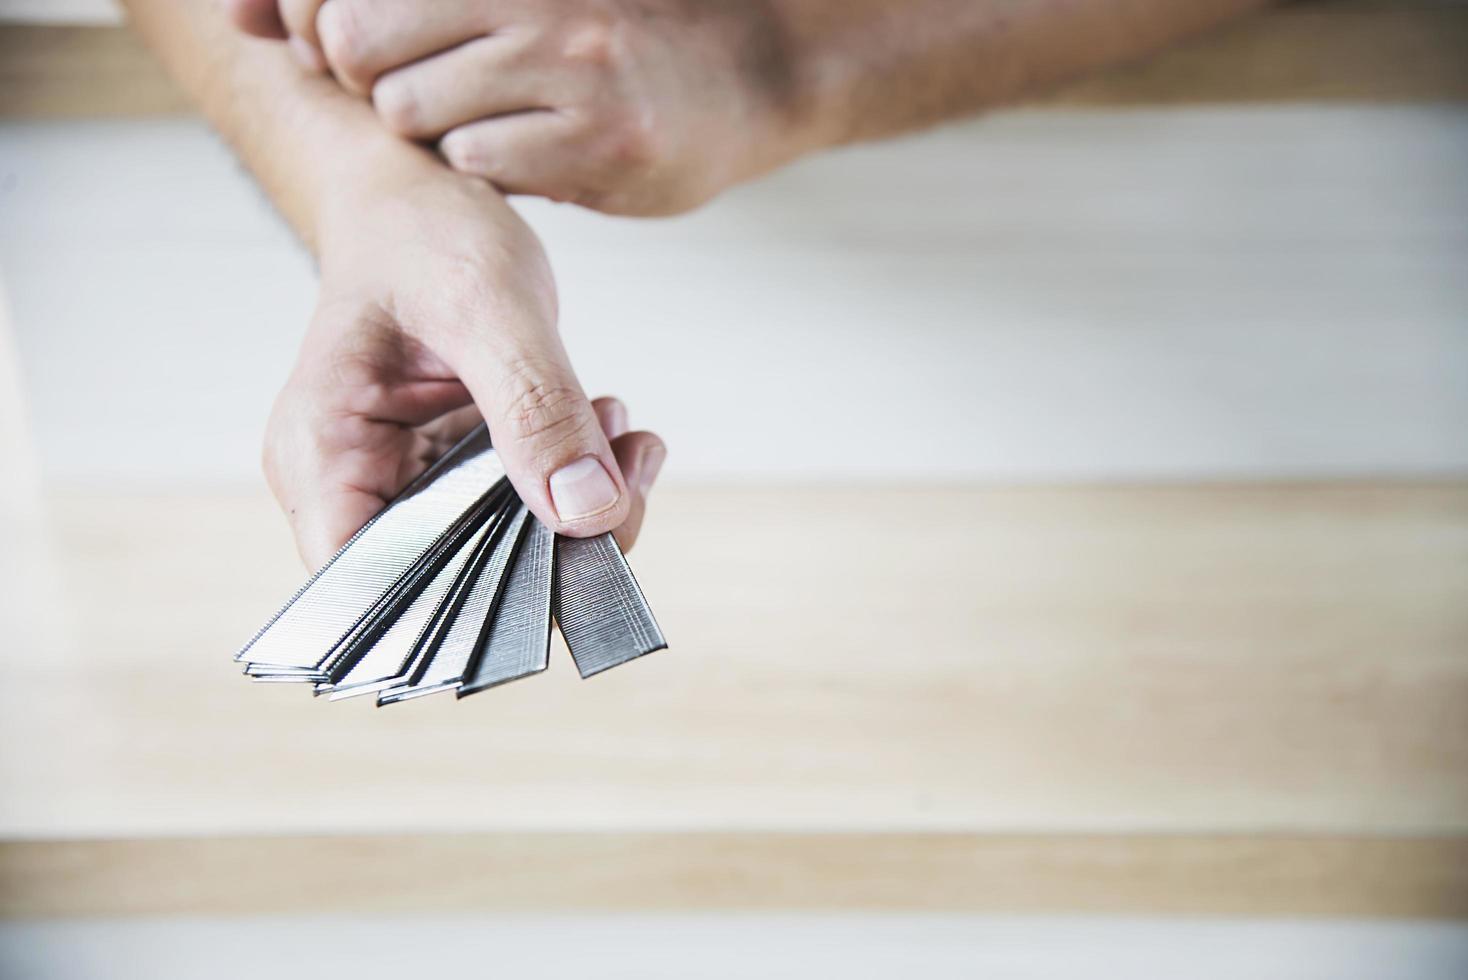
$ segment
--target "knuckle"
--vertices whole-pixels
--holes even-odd
[[[611,164],[620,171],[635,171],[649,169],[658,163],[663,153],[658,128],[653,113],[649,111],[629,110],[618,115],[610,125],[605,135],[604,151]]]
[[[565,29],[560,52],[566,61],[594,68],[612,68],[619,60],[619,38],[614,24],[610,18],[586,13]]]
[[[330,0],[318,13],[317,28],[323,51],[333,68],[352,77],[359,77],[365,69],[370,41],[361,12],[351,0]]]
[[[511,440],[532,445],[539,451],[548,451],[584,436],[588,426],[587,413],[583,410],[584,396],[574,385],[546,379],[555,375],[531,359],[522,359],[510,364],[502,403],[506,408],[503,423]]]
[[[334,391],[335,412],[332,421],[340,425],[319,430],[319,438],[333,444],[340,435],[356,435],[345,428],[346,423],[383,416],[385,408],[391,404],[396,385],[382,374],[380,367],[367,358],[344,357],[333,364],[328,383]]]
[[[401,136],[411,136],[420,131],[422,124],[421,106],[416,95],[408,84],[397,79],[389,78],[378,82],[374,85],[372,93],[373,104],[379,118],[388,129]]]
[[[309,37],[323,0],[279,0],[277,7],[281,21],[289,32],[298,36]],[[241,6],[259,7],[260,3],[243,0]]]
[[[492,177],[494,171],[494,162],[493,155],[483,138],[473,131],[461,129],[449,132],[440,142],[440,151],[453,169],[468,175]]]

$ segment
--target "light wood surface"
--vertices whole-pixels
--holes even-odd
[[[1066,85],[1040,102],[1061,105],[1181,105],[1198,103],[1308,101],[1437,102],[1468,101],[1468,7],[1440,0],[1321,0],[1284,5],[1148,59]]]
[[[5,422],[0,518],[0,915],[223,914],[303,911],[765,908],[1468,917],[1468,482],[1049,487],[675,487],[659,493],[645,543],[631,556],[674,649],[584,683],[558,647],[551,674],[459,703],[439,697],[390,709],[315,702],[299,689],[248,685],[228,656],[301,577],[280,517],[261,493],[225,488],[139,496],[107,486],[42,490],[19,415]],[[1063,89],[1051,103],[1095,106],[1284,99],[1468,99],[1468,7],[1348,3],[1289,6],[1148,62]],[[0,28],[0,115],[63,116],[187,111],[129,34],[109,29]]]
[[[502,911],[686,912],[700,910],[776,910],[1207,915],[1468,918],[1468,838],[1399,840],[1381,838],[1091,835],[801,834],[767,833],[526,834],[161,840],[0,844],[0,917],[156,915],[294,915]]]
[[[260,496],[52,495],[51,526],[65,608],[45,615],[69,624],[73,650],[5,651],[2,834],[13,837],[550,829],[878,829],[1442,834],[1468,831],[1468,485],[1452,484],[967,489],[681,488],[662,493],[634,563],[673,649],[583,683],[558,648],[549,673],[461,702],[436,697],[380,711],[361,701],[324,704],[296,686],[248,684],[229,655],[302,579],[274,504]]]
[[[1064,105],[1108,106],[1299,100],[1408,101],[1464,101],[1468,96],[1468,7],[1438,0],[1324,0],[1279,7],[1131,66],[1122,67],[1057,89],[1040,102]],[[118,27],[0,25],[0,117],[124,116],[187,112],[190,108],[131,33]]]
[[[435,698],[390,709],[318,702],[294,687],[252,685],[236,674],[228,654],[299,579],[280,518],[262,495],[221,492],[159,497],[93,491],[50,494],[44,533],[29,537],[59,568],[59,585],[5,615],[62,627],[35,648],[3,650],[0,739],[0,890],[15,913],[259,908],[283,890],[360,908],[363,874],[411,907],[460,836],[495,883],[468,886],[473,901],[497,906],[529,876],[527,903],[742,904],[1092,908],[1183,910],[1463,915],[1468,809],[1468,482],[1233,486],[869,489],[818,488],[668,489],[633,560],[674,648],[584,683],[557,649],[551,673],[462,702]],[[602,856],[584,866],[557,856],[580,847]],[[229,894],[239,865],[254,868],[253,884]],[[9,562],[7,595],[34,566]],[[1133,884],[1102,887],[1098,867]]]

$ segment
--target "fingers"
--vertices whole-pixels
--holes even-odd
[[[603,397],[593,400],[592,406],[604,433],[609,440],[614,440],[628,431],[630,426],[626,407],[620,400],[612,397]]]
[[[313,571],[322,567],[358,529],[383,509],[387,499],[347,486],[323,487],[323,492],[307,502],[299,517],[291,516],[291,522],[299,555],[306,566]]]
[[[440,142],[440,151],[451,166],[459,172],[487,179],[504,193],[542,196],[553,200],[589,203],[578,189],[589,185],[584,175],[585,155],[576,144],[576,126],[567,115],[550,110],[535,110],[482,120],[452,129]]]
[[[615,536],[624,550],[632,548],[640,531],[645,512],[647,497],[659,473],[666,456],[666,448],[661,439],[652,433],[640,431],[622,434],[612,440],[612,448],[630,491],[631,501],[627,517],[615,530]]]
[[[593,400],[592,406],[611,445],[630,495],[631,502],[627,519],[613,532],[624,551],[630,549],[636,541],[644,516],[647,497],[666,457],[666,447],[660,438],[651,432],[629,432],[629,418],[625,405],[616,398],[604,397]]]
[[[288,506],[282,496],[302,560],[311,570],[321,567],[359,528],[379,512],[391,498],[327,479],[296,483],[289,492],[294,503]],[[651,432],[630,432],[616,435],[610,444],[630,491],[630,505],[626,519],[613,532],[624,552],[634,547],[644,519],[647,498],[667,455],[662,440]],[[446,427],[442,433],[424,434],[415,465],[397,481],[403,486],[446,451],[478,421],[465,414],[455,425]]]
[[[323,401],[323,393],[318,386],[294,377],[278,398],[267,429],[263,458],[266,480],[289,520],[302,560],[312,569],[319,567],[397,492],[403,461],[422,454],[415,451],[416,436],[411,428],[352,415],[335,415]]]
[[[362,310],[325,304],[318,307],[295,370],[277,399],[267,429],[263,457],[265,476],[289,520],[306,564],[317,567],[411,479],[477,421],[468,390],[433,352],[386,321],[372,307]]]
[[[494,116],[548,106],[551,85],[525,64],[526,47],[518,42],[502,37],[481,37],[436,56],[391,71],[378,77],[372,88],[372,101],[384,124],[399,135],[413,139],[435,139],[457,126]]]
[[[308,71],[319,73],[325,71],[326,63],[321,51],[316,28],[316,18],[324,0],[278,0],[279,17],[284,27],[290,49],[297,61]]]
[[[313,34],[342,86],[359,94],[367,94],[379,74],[488,34],[493,28],[482,12],[491,5],[450,0],[410,4],[395,0],[329,0],[314,16]],[[320,0],[294,0],[301,3],[316,3]]]
[[[247,34],[262,38],[275,40],[286,39],[293,55],[300,64],[309,71],[318,73],[325,70],[326,62],[320,51],[315,26],[316,13],[324,0],[223,0],[226,12],[237,28]]]
[[[444,392],[437,403],[421,396],[406,396],[375,383],[355,385],[362,394],[337,403],[343,379],[326,373],[305,371],[294,376],[277,401],[268,429],[264,458],[266,476],[290,523],[303,561],[310,569],[318,568],[407,484],[481,421],[478,408]],[[626,488],[627,512],[614,531],[624,550],[633,547],[643,520],[647,494],[667,453],[659,437],[647,432],[628,432],[628,411],[618,399],[601,398],[592,403],[593,417],[610,444],[615,466]],[[369,411],[354,403],[363,398],[373,402]],[[386,418],[398,409],[406,410],[404,418]]]
[[[316,569],[416,476],[433,463],[481,420],[473,404],[456,407],[457,398],[442,401],[440,414],[411,423],[354,411],[330,404],[331,392],[293,378],[278,400],[269,425],[263,459],[266,479],[289,519],[303,562]],[[383,411],[390,411],[391,397],[382,404]]]
[[[277,0],[280,18],[287,33],[316,49],[320,50],[320,41],[317,32],[316,23],[319,12],[326,0]]]
[[[261,38],[278,40],[286,38],[287,32],[280,15],[276,0],[223,0],[223,8],[233,24],[242,32]]]
[[[581,538],[612,530],[625,520],[631,505],[630,494],[599,418],[579,384],[553,326],[519,322],[499,326],[456,348],[447,359],[474,397],[489,426],[492,440],[518,493],[535,515],[556,532]]]

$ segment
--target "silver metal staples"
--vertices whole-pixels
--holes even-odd
[[[334,682],[344,676],[399,615],[403,613],[446,563],[468,548],[473,553],[473,540],[487,541],[495,534],[494,525],[517,500],[507,481],[502,480],[454,523],[410,569],[339,647],[323,669],[323,681]],[[445,603],[450,601],[465,572],[450,587]],[[446,613],[437,609],[431,620],[436,623]],[[490,525],[485,538],[477,534],[486,524]]]
[[[533,517],[510,485],[482,424],[447,452],[349,540],[236,655],[248,677],[261,682],[309,684],[331,701],[376,692],[380,706],[454,688],[459,698],[546,669],[552,623],[558,622],[582,677],[588,677],[667,645],[619,546],[610,534],[588,539],[559,538]]]
[[[541,522],[531,516],[505,585],[497,613],[489,624],[488,635],[482,635],[455,695],[461,698],[497,685],[545,670],[548,664],[552,611],[555,534]]]
[[[589,538],[557,537],[555,617],[583,679],[646,654],[666,647],[666,641],[619,547],[611,533]]]
[[[284,668],[273,665],[247,664],[246,673],[258,680],[289,681],[308,681],[326,685],[340,679],[419,595],[446,563],[456,555],[496,511],[505,507],[514,495],[506,480],[502,480],[454,522],[365,613],[345,636],[337,642],[325,661],[312,668]]]
[[[377,700],[380,706],[458,687],[481,635],[487,631],[499,608],[507,573],[525,528],[528,511],[517,499],[514,514],[506,518],[504,527],[487,558],[475,572],[475,580],[467,587],[461,606],[452,612],[453,620],[444,630],[442,638],[414,667],[399,684],[382,691]]]
[[[445,615],[451,606],[455,590],[467,581],[468,571],[476,556],[489,546],[499,522],[493,518],[484,522],[439,569],[430,582],[399,617],[389,623],[382,634],[336,682],[319,685],[316,692],[327,694],[329,700],[338,700],[381,690],[400,682],[416,657],[435,638],[435,631],[446,624]]]
[[[454,521],[504,475],[503,465],[490,445],[486,428],[480,425],[409,486],[335,554],[236,655],[235,659],[269,667],[309,669],[324,663],[373,606]]]

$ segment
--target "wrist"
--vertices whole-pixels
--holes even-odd
[[[319,168],[314,182],[317,189],[310,227],[302,230],[319,261],[342,246],[351,249],[357,238],[364,216],[378,211],[385,205],[404,200],[436,181],[459,178],[422,148],[397,139],[374,127],[374,131],[357,133],[349,145],[353,151],[350,155],[334,154]]]
[[[334,183],[320,203],[316,246],[323,297],[390,310],[403,331],[453,361],[481,352],[485,323],[555,322],[555,290],[549,267],[538,240],[495,188],[486,181],[454,172],[429,154],[393,154],[360,160],[361,167]]]

